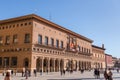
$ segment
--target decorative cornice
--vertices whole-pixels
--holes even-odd
[[[34,14],[29,14],[31,15],[22,16],[14,18],[4,20],[0,20],[0,24],[10,23],[11,22],[25,20],[30,19],[34,19],[42,22],[48,25],[54,26],[53,27],[63,31],[70,34],[75,36],[79,38],[89,42],[91,43],[94,41],[90,39],[88,39],[88,38],[81,35],[72,31],[61,26],[50,21],[39,16]]]

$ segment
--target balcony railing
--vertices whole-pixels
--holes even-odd
[[[43,43],[39,44],[40,43],[37,43],[33,45],[36,47],[42,47],[54,49],[60,50],[64,50],[66,48],[62,47],[58,46],[58,47],[55,45],[47,44],[49,45],[47,45]]]
[[[78,54],[80,54],[90,56],[93,54],[91,53],[90,53],[79,51]]]

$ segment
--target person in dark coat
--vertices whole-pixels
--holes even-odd
[[[94,69],[94,75],[96,79],[97,77],[97,69]]]
[[[108,77],[107,70],[104,71],[104,76],[105,80],[108,80]]]
[[[101,78],[100,77],[100,71],[101,70],[97,69],[97,79]]]
[[[10,72],[8,71],[7,70],[4,80],[11,80],[10,76]]]
[[[113,80],[112,75],[113,75],[110,69],[109,69],[107,73],[108,77],[108,80]]]

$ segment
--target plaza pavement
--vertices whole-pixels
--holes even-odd
[[[66,73],[66,74],[61,76],[60,73],[61,72],[50,72],[47,74],[48,73],[43,73],[41,76],[40,73],[37,73],[37,77],[36,77],[32,74],[30,78],[29,76],[27,80],[106,80],[103,78],[103,74],[100,75],[100,79],[95,79],[93,73],[93,71],[86,71],[82,74],[78,71],[76,72],[74,72],[71,74],[67,72]],[[21,73],[17,73],[17,75],[16,76],[12,76],[11,79],[12,80],[26,80],[25,77],[21,77]],[[120,73],[115,72],[117,71],[112,71],[113,73],[113,80],[120,80]],[[4,80],[4,76],[2,76],[1,72],[0,74],[0,80]]]

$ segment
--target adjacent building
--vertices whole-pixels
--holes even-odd
[[[113,61],[112,57],[113,56],[109,54],[105,54],[105,56],[106,68],[113,68],[113,64],[112,59]]]
[[[104,55],[105,49],[103,44],[102,47],[96,46],[97,45],[92,45],[92,54],[93,52],[92,58],[93,62],[92,60],[93,66],[93,68],[106,68],[105,63],[105,53]]]
[[[74,32],[63,27],[45,19],[38,16],[34,14],[30,14],[30,15],[23,16],[0,21],[0,68],[1,70],[6,69],[16,69],[19,71],[20,71],[25,68],[27,68],[31,70],[37,69],[37,71],[40,71],[41,70],[45,72],[48,71],[52,72],[55,71],[59,71],[64,69],[69,70],[78,70],[85,69],[85,70],[97,67],[102,68],[104,68],[104,48],[97,47],[92,45],[93,40],[89,39],[88,38]],[[93,59],[97,61],[95,61],[91,60]]]

